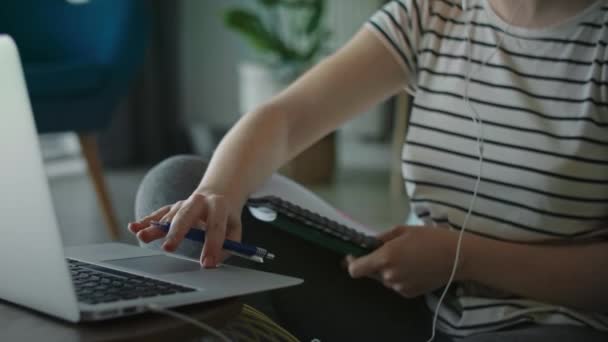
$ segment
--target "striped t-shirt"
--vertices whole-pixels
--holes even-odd
[[[469,1],[465,11],[458,0],[403,0],[390,3],[376,13],[366,24],[392,53],[407,75],[408,87],[416,89],[406,142],[402,154],[403,175],[414,214],[427,225],[460,229],[466,215],[478,174],[478,127],[472,120],[472,109],[463,101],[464,83],[470,65],[469,99],[483,121],[483,169],[476,202],[466,228],[467,232],[498,240],[541,243],[550,240],[572,240],[604,235],[608,232],[608,87],[608,1],[599,1],[558,25],[541,29],[530,29],[508,26],[485,0]],[[532,323],[581,325],[608,331],[608,315],[581,311],[517,297],[470,284],[457,284],[450,291],[439,313],[438,328],[447,334],[456,337]],[[430,309],[435,310],[438,292],[426,296]]]

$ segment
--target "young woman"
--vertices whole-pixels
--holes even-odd
[[[175,175],[176,182],[197,182],[191,195],[161,208],[129,226],[142,242],[161,241],[163,250],[176,251],[189,227],[204,222],[209,235],[199,259],[205,267],[213,267],[224,259],[220,247],[223,239],[241,239],[241,209],[249,194],[286,161],[367,108],[407,88],[415,93],[407,140],[403,150],[403,176],[419,226],[399,226],[381,236],[385,245],[367,256],[348,260],[348,271],[353,278],[379,274],[385,286],[408,298],[425,295],[429,308],[435,310],[442,287],[447,284],[455,258],[459,234],[469,210],[454,281],[439,311],[438,329],[446,336],[473,341],[605,341],[608,324],[608,242],[603,238],[608,231],[608,82],[608,2],[584,0],[477,0],[464,3],[454,0],[405,0],[392,2],[375,14],[347,45],[304,75],[267,104],[244,116],[221,142],[204,174]],[[167,236],[148,223],[152,220],[172,221],[172,228]]]

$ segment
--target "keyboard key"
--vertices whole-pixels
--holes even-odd
[[[138,294],[128,293],[126,294],[121,294],[121,299],[126,299],[126,300],[139,298],[139,296]]]
[[[116,296],[107,296],[100,299],[99,298],[99,302],[104,303],[117,301],[121,299],[120,297]]]
[[[68,259],[71,272],[79,301],[88,304],[93,304],[106,303],[121,300],[129,300],[144,297],[149,297],[196,291],[196,289],[180,286],[158,280],[143,277],[119,271],[104,268],[100,266],[80,263],[82,266],[73,264],[73,261]],[[91,269],[83,268],[90,267]]]

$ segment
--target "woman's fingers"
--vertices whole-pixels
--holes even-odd
[[[135,224],[130,224],[129,228],[137,237],[141,242],[147,243],[165,237],[167,233],[161,229],[152,225],[151,221],[171,222],[171,219],[179,209],[181,206],[182,200],[173,205],[163,207],[153,213]]]
[[[385,249],[387,247],[381,247],[371,253],[361,257],[357,258],[351,258],[347,259],[348,263],[348,271],[352,278],[359,278],[376,274],[384,269],[389,263],[389,259],[388,254]]]
[[[169,212],[172,207],[171,205],[167,205],[160,208],[149,215],[143,218],[138,221],[129,223],[128,228],[132,233],[136,234],[143,229],[150,227],[150,222],[158,220],[168,212]]]
[[[405,226],[397,226],[383,233],[376,237],[381,241],[385,243],[398,237],[406,233],[409,227]]]
[[[137,238],[141,241],[145,243],[148,243],[155,240],[165,237],[167,233],[161,229],[160,228],[154,226],[150,226],[146,228],[141,230],[137,233]]]
[[[186,200],[177,202],[171,206],[165,206],[137,222],[129,224],[129,228],[143,243],[148,243],[154,240],[165,238],[162,248],[166,251],[173,253],[191,228],[205,226],[206,232],[206,237],[201,256],[201,264],[205,267],[214,267],[230,255],[221,249],[226,238],[240,242],[242,234],[240,216],[230,215],[229,205],[223,196],[213,195],[203,195],[196,192]],[[171,224],[168,232],[152,224],[152,220]]]
[[[222,247],[223,243],[226,238],[226,230],[228,211],[225,203],[222,197],[213,196],[208,198],[207,197],[208,208],[206,238],[201,256],[201,260],[204,267],[216,267],[218,263],[222,260]]]
[[[181,207],[183,203],[183,201],[177,201],[166,214],[161,217],[158,221],[162,223],[170,223],[172,222],[174,217],[177,213]]]
[[[169,231],[166,237],[166,240],[162,247],[166,251],[170,252],[174,251],[181,242],[190,229],[198,223],[200,219],[205,217],[207,213],[207,206],[205,196],[198,194],[193,194],[185,201],[184,201],[179,209],[173,217]]]
[[[239,215],[235,215],[233,216],[229,214],[228,213],[227,218],[226,235],[226,239],[229,239],[234,241],[238,241],[240,242],[242,238],[242,228],[241,219]]]
[[[238,215],[234,219],[232,215],[228,214],[226,230],[226,235],[225,239],[235,241],[241,241],[242,237],[242,231],[240,218]],[[230,253],[223,249],[222,249],[220,253],[219,261],[222,262],[230,257]],[[203,254],[201,254],[201,264],[203,264]]]

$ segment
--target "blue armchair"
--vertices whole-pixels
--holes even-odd
[[[102,174],[95,133],[104,129],[110,122],[112,113],[123,98],[127,95],[131,81],[143,60],[149,23],[147,8],[143,0],[6,0],[0,7],[0,32],[11,35],[19,48],[37,127],[39,133],[66,131],[77,131],[85,159],[112,239],[118,238],[119,230]]]

